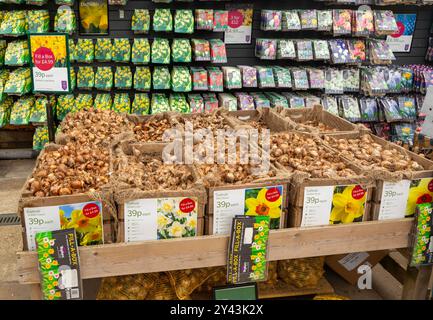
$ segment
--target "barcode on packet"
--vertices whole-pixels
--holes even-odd
[[[70,291],[71,299],[78,299],[80,297],[80,293],[79,288],[72,288]]]

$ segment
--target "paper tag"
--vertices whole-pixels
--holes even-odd
[[[36,233],[41,232],[48,231],[52,231],[60,229],[60,225],[59,208],[56,206],[49,206],[51,207],[46,207],[24,208],[24,215],[26,232],[28,249],[32,251],[36,249],[35,237]]]
[[[382,192],[380,208],[378,220],[399,219],[405,217],[406,208],[408,197],[410,185],[410,180],[403,180],[398,182],[384,182]]]
[[[140,199],[138,200],[130,201],[125,203],[124,210],[125,224],[124,222],[125,234],[125,242],[129,242],[149,240],[157,240],[157,199]]]
[[[245,189],[237,189],[233,190],[225,190],[215,191],[213,195],[214,197],[213,205],[214,207],[214,211],[213,234],[227,234],[230,232],[232,220],[236,215],[244,215],[245,207]]]
[[[62,270],[60,271],[61,277],[60,285],[67,289],[77,287],[78,285],[78,277],[77,270],[75,269],[65,269],[67,270]]]
[[[334,186],[317,186],[315,187],[305,187],[304,194],[304,199],[302,217],[301,227],[327,225],[329,224],[330,215],[334,190]]]
[[[351,253],[345,256],[341,259],[338,261],[346,270],[351,271],[353,270],[369,257],[369,254],[366,252],[359,252],[357,253]]]

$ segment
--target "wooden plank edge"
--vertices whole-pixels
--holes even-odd
[[[150,272],[155,272],[226,265],[229,236],[202,236],[200,237],[164,240],[156,240],[127,244],[123,243],[79,248],[82,278],[85,279]],[[329,255],[365,251],[400,248],[406,247],[413,219],[400,219],[402,220],[374,221],[342,225],[305,228],[291,228],[271,231],[269,239],[269,261]],[[17,271],[20,283],[29,284],[40,282],[38,268],[37,254],[33,252],[17,252]]]

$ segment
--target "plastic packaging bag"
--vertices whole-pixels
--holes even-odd
[[[224,86],[228,89],[237,89],[242,88],[242,80],[241,73],[239,69],[235,67],[222,67],[224,78]]]
[[[182,113],[190,113],[190,107],[184,95],[178,93],[174,93],[169,95],[169,103],[171,111],[174,111]]]
[[[135,38],[133,43],[131,61],[135,64],[146,64],[150,62],[150,46],[149,42],[147,38]]]
[[[154,31],[159,32],[171,32],[173,29],[173,24],[172,17],[170,9],[168,9],[156,8],[153,17],[153,27]]]
[[[282,12],[279,10],[262,10],[261,13],[261,30],[270,31],[281,31],[282,25]]]
[[[82,89],[90,90],[94,87],[95,83],[95,77],[94,72],[92,67],[88,66],[80,66],[79,68],[78,66],[77,81],[77,88]]]
[[[155,66],[153,72],[153,89],[156,90],[167,90],[171,88],[171,78],[169,69],[167,67],[163,67]]]
[[[227,93],[219,93],[218,96],[219,104],[219,108],[223,108],[229,111],[236,111],[238,102],[237,103],[237,98],[231,94]]]
[[[170,107],[169,102],[165,94],[158,93],[154,93],[153,95],[152,93],[151,108],[151,113],[153,114],[171,111]]]
[[[180,300],[184,300],[188,298],[191,293],[200,286],[212,275],[216,272],[217,268],[202,268],[198,269],[188,269],[184,270],[172,271],[168,272],[170,282],[175,290],[177,296]]]
[[[93,104],[93,98],[91,94],[78,94],[75,100],[75,108],[69,112],[76,112],[84,109],[88,109],[92,108]]]
[[[9,42],[5,54],[5,60],[4,64],[8,66],[22,66],[28,64],[30,61],[30,53],[27,40],[19,40],[17,41]]]
[[[293,40],[285,39],[279,39],[277,43],[277,59],[296,59],[296,53],[295,44]]]
[[[259,87],[262,88],[272,88],[276,86],[274,77],[273,70],[271,67],[267,67],[257,66],[258,82]]]
[[[203,39],[192,39],[191,42],[195,61],[209,61],[211,60],[210,55],[210,46],[208,41]]]
[[[77,40],[76,49],[76,58],[77,62],[86,63],[92,63],[94,59],[94,44],[92,39],[85,39],[81,38]]]
[[[76,45],[73,39],[68,39],[69,53],[69,61],[71,62],[75,62],[76,60]]]
[[[272,66],[275,81],[277,89],[278,88],[291,88],[292,83],[291,82],[291,74],[289,69],[287,68],[282,67],[278,66],[274,66],[273,68]]]
[[[4,92],[5,87],[6,83],[8,80],[10,75],[10,71],[7,69],[1,69],[0,72],[0,103],[4,101],[7,96]]]
[[[5,62],[5,56],[7,45],[7,44],[6,40],[0,40],[0,66],[3,66]]]
[[[152,293],[155,286],[158,282],[160,275],[159,273],[146,273],[144,274],[140,274],[123,276],[103,278],[97,296],[97,300],[143,300],[149,297]]]
[[[95,88],[98,90],[109,91],[112,89],[113,83],[113,77],[112,68],[110,67],[97,67],[97,70],[95,76]]]
[[[148,67],[137,67],[134,74],[134,89],[140,91],[149,91],[151,87],[151,75],[150,68]]]
[[[5,126],[8,124],[9,124],[11,112],[13,104],[13,98],[11,97],[7,97],[1,102],[0,103],[0,128]]]
[[[210,45],[211,61],[213,63],[227,63],[227,58],[226,49],[225,45],[223,41],[219,39],[212,39],[210,40],[209,41]]]
[[[99,38],[96,40],[95,51],[95,59],[98,61],[106,62],[111,61],[112,57],[112,46],[111,39],[109,38]]]
[[[47,121],[47,116],[46,109],[47,107],[51,107],[50,102],[48,98],[44,96],[40,97],[38,97],[35,101],[33,110],[29,119],[29,122],[34,123],[42,123]]]
[[[150,101],[149,97],[147,93],[138,93],[134,95],[134,99],[131,108],[131,114],[144,115],[146,115],[150,113]]]
[[[4,35],[19,36],[25,35],[28,30],[28,26],[26,16],[26,11],[21,10],[19,11],[7,11],[5,14],[0,26],[0,34]]]
[[[65,33],[72,34],[76,32],[77,27],[75,14],[73,10],[69,7],[65,6],[60,6],[57,10],[54,23],[54,31],[61,33]]]
[[[264,60],[275,60],[277,56],[277,40],[275,39],[265,39],[260,38],[256,39],[256,49],[255,53],[256,57],[257,57]]]
[[[177,33],[181,33],[192,34],[194,31],[194,16],[192,10],[176,10],[176,12],[174,20],[174,31]]]
[[[75,99],[73,94],[69,94],[65,95],[59,95],[57,99],[56,110],[56,116],[59,121],[62,121],[67,114],[73,110],[75,110]]]
[[[191,62],[192,58],[192,51],[189,39],[182,39],[176,38],[178,39],[173,39],[171,53],[172,51],[172,56],[173,62]]]
[[[234,94],[237,98],[240,111],[241,110],[254,110],[254,101],[253,97],[245,93],[241,92],[238,92]]]
[[[197,91],[202,90],[208,90],[208,82],[207,71],[202,67],[191,67],[192,80],[193,90]]]
[[[214,10],[214,15],[213,20],[214,22],[213,27],[213,31],[216,32],[225,32],[228,28],[228,10]]]
[[[34,134],[33,139],[33,150],[40,151],[45,147],[45,145],[49,143],[48,127],[47,126],[43,126],[41,127],[37,127]]]
[[[130,61],[131,51],[131,46],[128,38],[116,38],[113,40],[112,53],[112,61],[117,62],[122,62],[126,63]]]
[[[4,93],[15,95],[22,95],[30,92],[32,88],[31,72],[29,68],[18,68],[11,72],[7,82],[4,89]]]
[[[10,119],[10,124],[13,125],[25,125],[29,124],[29,120],[32,112],[35,101],[35,100],[34,96],[24,96],[20,98],[14,103],[14,104],[12,108]]]
[[[153,40],[152,47],[152,63],[165,64],[169,64],[170,62],[170,48],[169,41],[168,39],[160,38],[156,38]]]
[[[224,91],[223,90],[223,73],[221,69],[217,67],[207,67],[208,75],[208,85],[209,91],[220,92]]]
[[[131,70],[129,66],[117,66],[116,69],[114,77],[115,79],[115,88],[118,89],[130,89],[132,86],[132,74]]]
[[[282,14],[282,30],[285,31],[294,31],[301,30],[301,23],[299,15],[297,11],[295,10],[290,10],[288,11],[283,11]]]
[[[191,113],[200,113],[204,112],[204,100],[200,94],[188,94],[188,102],[190,106]]]
[[[172,90],[175,92],[188,92],[192,90],[192,84],[191,75],[188,68],[187,67],[179,66],[174,66],[172,70],[171,76]]]
[[[212,93],[204,93],[202,95],[204,99],[204,112],[209,113],[211,113],[218,109],[219,105],[216,95]]]
[[[333,32],[334,36],[339,35],[350,35],[352,30],[351,24],[352,18],[352,10],[344,9],[334,9],[333,12]]]
[[[211,9],[196,9],[195,12],[196,29],[199,30],[213,30],[214,28],[214,11]]]
[[[28,10],[27,13],[28,32],[31,33],[45,33],[49,32],[50,20],[50,18],[48,10]]]
[[[94,100],[94,102],[93,106],[95,109],[102,110],[111,110],[112,103],[112,99],[110,94],[106,93],[102,94],[97,94]]]
[[[127,93],[119,93],[115,94],[112,107],[112,110],[118,113],[129,113],[130,111],[130,101],[129,94]]]
[[[131,21],[131,30],[135,32],[134,33],[138,34],[143,33],[148,33],[150,28],[150,17],[149,10],[145,9],[134,9],[134,12]]]
[[[242,86],[245,87],[257,87],[257,70],[255,67],[249,66],[239,66],[237,67],[241,70],[242,80]]]

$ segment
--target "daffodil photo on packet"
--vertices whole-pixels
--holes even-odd
[[[332,208],[330,218],[330,224],[349,223],[362,221],[364,216],[367,193],[360,185],[351,185],[347,186],[335,186],[332,203]]]
[[[197,233],[197,207],[196,203],[191,211],[187,210],[182,210],[181,203],[184,198],[163,198],[157,200],[157,223],[158,227],[157,234],[158,239],[165,239],[187,237],[195,236]]]
[[[408,198],[405,217],[413,217],[416,211],[417,205],[425,203],[433,203],[433,178],[422,178],[424,179],[413,180],[411,181]]]
[[[245,189],[245,215],[252,216],[270,216],[270,229],[278,229],[280,226],[280,220],[282,212],[282,208],[283,190],[281,185],[276,187],[268,187],[249,189]]]

